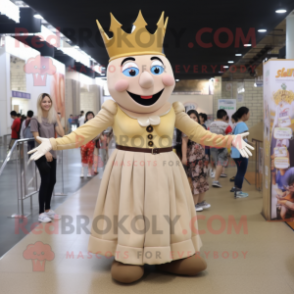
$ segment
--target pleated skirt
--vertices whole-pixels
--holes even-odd
[[[193,200],[187,177],[179,159],[173,151],[154,155],[147,153],[124,151],[115,149],[107,163],[101,183],[93,218],[88,250],[93,253],[107,256],[114,256],[116,260],[125,264],[141,265],[146,264],[162,264],[191,256],[198,252],[202,244],[198,232],[197,219]]]

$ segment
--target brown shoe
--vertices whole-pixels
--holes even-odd
[[[112,278],[117,281],[123,283],[127,284],[132,283],[140,279],[141,279],[144,274],[144,267],[142,266],[125,264],[118,262],[114,260],[112,264],[111,269]]]
[[[199,255],[196,254],[188,258],[173,261],[169,263],[158,265],[157,264],[157,269],[161,271],[167,272],[179,275],[192,276],[194,276],[206,269],[207,265],[206,261]]]

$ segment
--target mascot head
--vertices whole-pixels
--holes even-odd
[[[146,23],[140,11],[138,17],[134,23],[132,32],[128,34],[121,29],[121,25],[111,13],[111,24],[109,30],[113,33],[113,37],[109,38],[97,20],[97,23],[110,58],[109,64],[107,70],[107,78],[109,91],[114,100],[122,107],[132,112],[145,114],[154,112],[160,109],[167,101],[175,86],[175,82],[172,68],[168,60],[162,52],[163,41],[166,29],[168,19],[164,20],[164,11],[157,24],[157,29],[154,34],[150,34],[146,28]]]

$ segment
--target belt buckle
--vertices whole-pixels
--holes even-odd
[[[152,148],[152,150],[151,154],[154,155],[159,154],[158,151],[154,153],[154,149],[156,150],[157,148]]]

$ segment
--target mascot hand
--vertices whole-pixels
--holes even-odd
[[[254,147],[253,147],[244,141],[243,138],[249,135],[249,132],[247,132],[245,133],[239,134],[235,136],[234,140],[232,142],[232,146],[236,148],[240,153],[242,157],[249,158],[247,157],[252,156],[252,154],[249,149],[254,150]]]
[[[28,154],[30,154],[35,153],[31,156],[30,160],[35,160],[35,161],[39,159],[39,158],[43,156],[52,149],[52,146],[49,139],[46,138],[36,137],[37,140],[42,142],[38,147],[28,152]]]

